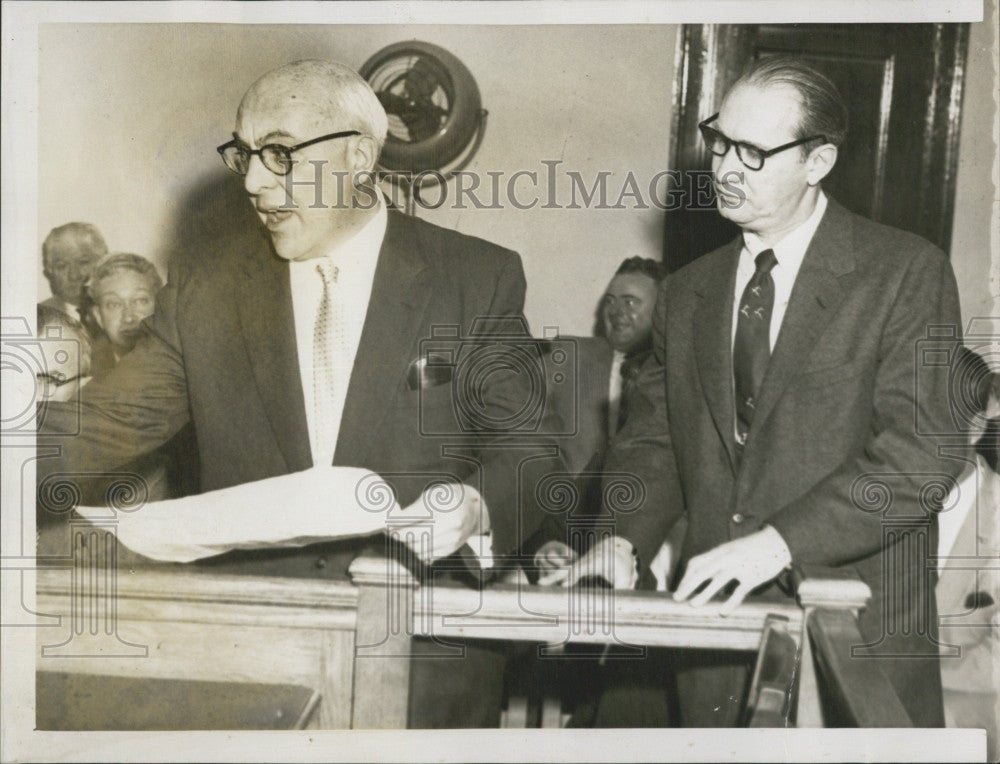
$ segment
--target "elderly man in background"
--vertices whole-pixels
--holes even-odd
[[[533,393],[530,380],[497,366],[476,392],[476,415],[496,427],[456,422],[454,368],[429,357],[424,342],[448,326],[455,359],[489,341],[488,334],[508,326],[523,326],[524,275],[516,252],[391,211],[370,180],[387,132],[387,115],[369,85],[346,65],[315,60],[292,63],[265,74],[250,87],[238,108],[233,138],[217,149],[226,166],[239,176],[264,234],[252,247],[220,245],[172,264],[170,276],[136,348],[109,374],[83,390],[81,434],[67,439],[60,467],[68,472],[113,466],[126,458],[121,442],[148,451],[161,445],[188,421],[194,422],[200,457],[202,490],[213,490],[328,465],[364,468],[384,477],[402,506],[433,499],[442,482],[452,483],[461,500],[452,512],[437,516],[426,561],[450,554],[471,538],[488,539],[476,551],[488,566],[489,554],[510,555],[538,526],[542,512],[534,498],[534,483],[560,464],[555,449],[543,435],[532,439],[531,447],[502,424],[515,418]],[[463,655],[417,640],[429,659],[412,661],[409,727],[497,726],[499,719],[503,657],[499,648],[465,644]],[[294,548],[234,552],[206,562],[216,570],[243,574],[345,578],[350,561],[365,551],[386,554],[385,540],[371,535]],[[285,512],[337,512],[336,504],[326,507],[274,507],[276,525]],[[43,425],[45,433],[67,432],[73,412],[63,421],[49,415]],[[556,431],[543,420],[536,432]]]
[[[753,590],[763,597],[788,598],[787,569],[797,562],[856,570],[874,594],[860,618],[865,666],[886,676],[915,726],[943,725],[933,580],[924,548],[885,548],[882,512],[865,511],[858,487],[876,478],[887,486],[897,513],[922,517],[934,549],[937,528],[921,475],[956,475],[963,465],[940,456],[941,438],[924,433],[952,433],[946,366],[918,367],[918,344],[943,325],[960,335],[957,287],[948,258],[922,238],[853,215],[824,194],[821,183],[835,165],[846,130],[847,110],[831,81],[795,58],[769,57],[754,63],[726,94],[719,112],[700,125],[713,161],[719,212],[742,228],[742,236],[666,278],[654,317],[654,355],[641,370],[627,420],[604,463],[607,471],[636,473],[647,487],[641,507],[617,519],[616,536],[574,563],[568,584],[599,571],[617,587],[631,587],[679,518],[688,518],[675,599],[729,613]],[[675,668],[682,723],[686,726],[733,726],[742,720],[752,655],[705,650],[676,651]],[[894,544],[906,544],[920,537],[902,534]],[[604,555],[614,562],[608,569],[597,565]]]
[[[107,257],[98,263],[86,285],[86,290],[92,304],[92,314],[96,323],[103,331],[94,341],[92,371],[94,377],[102,377],[115,367],[121,358],[133,349],[140,334],[142,321],[154,312],[156,297],[163,285],[162,278],[153,263],[139,255],[130,253],[117,253]]]
[[[42,246],[43,272],[49,283],[52,295],[40,304],[61,311],[91,331],[95,328],[87,310],[85,286],[96,263],[108,253],[108,248],[101,234],[93,224],[82,222],[71,222],[50,230]]]

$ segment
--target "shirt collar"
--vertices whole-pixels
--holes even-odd
[[[811,214],[805,221],[770,248],[774,251],[778,265],[797,267],[801,262],[827,208],[827,196],[820,190],[817,202]],[[745,250],[749,252],[752,261],[760,252],[769,249],[756,234],[749,232],[743,232]]]
[[[336,263],[343,264],[358,260],[358,258],[377,257],[384,237],[387,221],[387,210],[381,194],[376,189],[377,207],[375,213],[356,234],[346,241],[333,248],[327,255]]]

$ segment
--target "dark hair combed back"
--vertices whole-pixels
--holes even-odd
[[[666,267],[659,261],[649,258],[644,258],[637,256],[625,259],[621,264],[614,275],[618,275],[632,273],[640,273],[651,278],[658,283],[667,275]]]
[[[848,113],[842,97],[833,82],[820,72],[800,59],[784,56],[769,56],[751,63],[735,84],[746,84],[762,87],[770,85],[783,85],[793,88],[800,96],[802,117],[796,133],[797,139],[815,135],[823,135],[828,143],[839,146],[846,136],[848,125]]]

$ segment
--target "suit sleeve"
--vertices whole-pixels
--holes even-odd
[[[144,332],[135,349],[121,359],[117,367],[100,380],[94,379],[83,388],[79,401],[39,407],[39,445],[59,445],[59,458],[40,460],[39,472],[86,472],[112,470],[165,444],[190,418],[185,374],[175,321],[178,292],[174,273],[172,279],[158,294],[156,311],[146,322]]]
[[[642,366],[629,400],[629,414],[625,425],[611,440],[604,467],[605,473],[602,488],[604,514],[615,519],[616,533],[633,544],[641,567],[647,567],[656,555],[671,528],[685,511],[667,413],[665,362],[669,340],[666,322],[666,282],[659,291],[653,324],[654,351]]]
[[[958,475],[963,466],[960,460],[943,458],[939,454],[943,434],[955,432],[950,410],[948,365],[927,365],[920,357],[920,345],[931,327],[946,327],[960,336],[960,315],[956,282],[950,265],[941,253],[927,250],[914,257],[902,279],[882,336],[872,398],[874,408],[870,435],[864,447],[800,498],[781,508],[767,520],[783,537],[795,561],[826,565],[840,565],[881,550],[884,501],[890,500],[898,515],[919,513],[936,502],[934,485],[942,486]]]
[[[497,372],[489,374],[489,413],[492,421],[516,420],[534,396],[541,396],[542,410],[538,426],[528,431],[515,426],[505,433],[502,428],[484,436],[479,454],[484,468],[484,500],[489,513],[494,555],[503,555],[520,552],[523,543],[537,531],[546,515],[537,496],[538,485],[547,475],[565,471],[553,434],[560,429],[553,419],[558,416],[544,405],[544,384],[539,391],[536,379],[523,368],[511,368],[498,357]],[[498,271],[489,311],[491,317],[507,317],[522,321],[526,283],[519,256],[505,252],[507,256]],[[535,360],[540,371],[545,372],[540,356]],[[524,348],[530,352],[534,345],[529,341]]]

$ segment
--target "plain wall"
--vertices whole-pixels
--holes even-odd
[[[1000,284],[998,271],[1000,256],[1000,208],[997,137],[1000,133],[997,61],[1000,45],[998,41],[998,3],[994,0],[985,3],[984,22],[971,25],[956,180],[957,185],[951,255],[960,294],[963,317],[967,324],[972,318],[988,316],[1000,317]]]
[[[575,171],[590,185],[601,171],[608,172],[609,204],[614,203],[629,171],[644,185],[667,166],[677,26],[394,26],[62,25],[40,27],[39,244],[52,227],[71,220],[91,221],[103,232],[111,249],[141,253],[163,266],[187,219],[197,219],[204,188],[238,189],[238,182],[223,166],[214,148],[231,136],[238,101],[249,85],[265,71],[297,58],[327,57],[358,67],[380,48],[401,40],[418,39],[440,45],[455,54],[473,72],[489,115],[485,139],[468,172],[504,172],[505,183],[519,169],[539,173],[539,205],[532,209],[453,209],[454,192],[439,210],[418,209],[419,217],[497,242],[521,253],[528,283],[526,311],[533,332],[557,325],[563,334],[590,334],[596,304],[619,261],[631,255],[661,257],[663,214],[658,208],[636,209],[629,199],[625,209],[541,209],[546,193],[543,160],[561,161],[558,172]],[[559,203],[570,202],[568,177],[559,176]],[[532,200],[530,182],[522,178],[517,187],[523,202]],[[40,298],[48,294],[48,284],[40,277]]]

